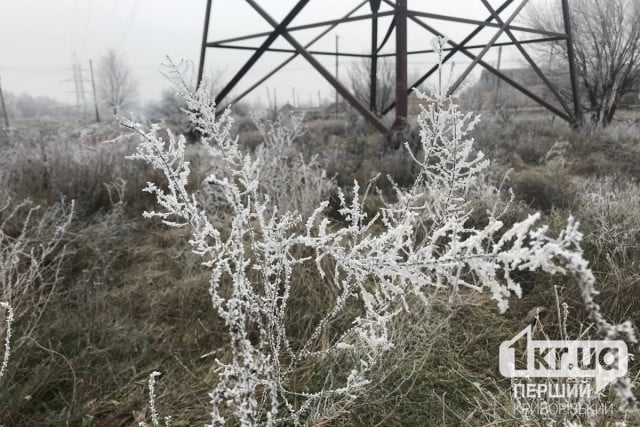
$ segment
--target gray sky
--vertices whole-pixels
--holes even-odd
[[[158,98],[162,89],[169,86],[161,75],[161,65],[166,55],[177,61],[183,59],[197,62],[203,23],[205,0],[0,0],[0,77],[5,91],[49,96],[70,102],[75,100],[73,89],[71,67],[75,53],[84,68],[88,68],[88,60],[93,58],[94,64],[107,49],[113,48],[123,55],[138,83],[141,103]],[[268,24],[242,0],[213,0],[209,41],[268,30]],[[325,97],[332,96],[334,90],[302,59],[297,59],[265,85],[277,90],[279,102],[288,101],[292,96],[293,87],[300,102],[316,102],[318,90]],[[332,51],[335,47],[335,34],[340,35],[340,50],[358,53],[367,52],[369,44],[368,24],[363,22],[343,25],[315,45],[314,49]],[[461,16],[482,20],[489,15],[479,0],[409,0],[409,7],[418,10]],[[293,25],[338,18],[357,5],[359,0],[312,0],[303,13],[296,18]],[[221,72],[228,80],[249,56],[250,52],[208,49],[206,66],[209,72]],[[245,88],[288,56],[267,53],[237,89]],[[409,49],[430,47],[432,36],[413,24],[409,25]],[[261,0],[260,4],[277,19],[282,19],[295,0]],[[459,39],[474,28],[467,25],[428,21],[453,39]],[[420,55],[410,59],[410,67],[416,74],[436,63],[434,56]],[[323,29],[294,33],[303,44]],[[345,82],[350,59],[341,59],[340,79]],[[266,91],[264,87],[256,90],[250,99],[266,102]],[[464,56],[456,59],[456,68],[460,71],[470,61]],[[503,67],[518,65],[507,52],[503,58]],[[333,71],[333,57],[319,57],[320,61]],[[380,37],[384,36],[390,17],[380,21]],[[490,38],[494,30],[485,30],[476,40],[480,42]],[[286,41],[280,39],[273,46],[288,48]],[[496,53],[491,51],[486,58],[495,62]],[[369,13],[369,6],[364,6],[357,14]],[[243,44],[260,45],[261,38]],[[385,50],[390,51],[394,48],[391,41]],[[503,14],[505,20],[509,15],[509,10]]]

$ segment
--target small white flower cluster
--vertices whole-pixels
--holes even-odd
[[[231,352],[226,360],[218,360],[218,384],[210,394],[212,427],[233,421],[241,425],[303,424],[318,401],[350,399],[367,384],[367,375],[382,355],[394,346],[388,330],[395,315],[417,302],[428,304],[434,289],[467,287],[479,291],[488,289],[502,313],[507,309],[510,294],[521,295],[521,288],[512,276],[515,271],[532,270],[577,275],[587,293],[593,277],[582,254],[577,223],[572,218],[556,239],[547,235],[547,226],[538,226],[539,215],[533,215],[507,230],[493,211],[486,226],[474,229],[466,225],[470,215],[468,196],[484,184],[481,175],[489,163],[473,149],[473,140],[469,135],[479,118],[460,112],[453,99],[441,93],[428,100],[418,119],[423,156],[414,157],[421,170],[413,186],[407,189],[394,186],[398,201],[387,205],[371,219],[363,210],[358,183],[354,184],[352,201],[339,190],[340,211],[345,223],[336,225],[322,214],[329,202],[322,202],[307,216],[275,206],[262,181],[263,157],[242,152],[237,139],[231,136],[231,111],[217,112],[205,86],[193,91],[175,71],[173,76],[187,104],[186,113],[199,131],[210,155],[225,167],[207,179],[221,189],[233,214],[229,232],[218,229],[186,187],[190,169],[184,158],[185,140],[170,133],[167,142],[159,136],[157,127],[148,128],[127,120],[123,124],[136,132],[141,140],[134,157],[162,171],[168,180],[166,189],[150,182],[145,190],[155,196],[162,211],[145,213],[146,217],[157,217],[170,227],[190,226],[192,249],[212,271],[209,291],[214,308],[227,325]],[[290,340],[287,305],[294,285],[293,271],[300,267],[315,268],[324,281],[317,286],[331,286],[336,295],[333,307],[328,310],[302,342]],[[291,388],[291,376],[299,367],[342,354],[353,362],[342,384],[335,384],[335,373],[329,373],[323,389],[302,392]],[[362,314],[336,336],[325,332],[350,305],[360,308]]]

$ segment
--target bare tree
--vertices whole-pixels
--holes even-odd
[[[570,5],[570,16],[573,29],[576,67],[581,91],[586,98],[591,119],[594,123],[606,126],[611,122],[622,98],[631,91],[640,81],[640,0],[571,0]],[[530,7],[526,20],[537,28],[560,32],[564,30],[559,1],[547,2]],[[547,53],[551,59],[549,63],[558,73],[567,72],[567,57],[566,44],[563,40],[552,44]],[[562,58],[553,58],[553,52],[562,52]]]
[[[377,65],[376,106],[376,113],[380,114],[382,110],[390,104],[395,98],[395,67],[394,62],[387,57],[378,58]],[[352,90],[356,98],[366,106],[370,105],[371,60],[368,58],[362,58],[361,60],[353,63],[349,69],[348,74]]]
[[[131,75],[129,67],[115,50],[109,50],[100,60],[98,68],[98,73],[99,95],[102,101],[113,110],[113,114],[117,114],[123,107],[130,105],[135,99],[137,95],[137,83]]]

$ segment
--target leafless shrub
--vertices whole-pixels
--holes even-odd
[[[488,223],[475,229],[465,226],[471,210],[470,195],[477,193],[489,162],[475,149],[470,135],[479,118],[462,112],[441,87],[435,98],[427,100],[418,120],[422,156],[412,158],[420,170],[413,184],[407,189],[394,185],[396,199],[370,219],[363,210],[358,182],[354,183],[351,201],[339,190],[340,213],[343,223],[338,226],[323,214],[329,203],[324,201],[306,218],[296,211],[284,211],[264,189],[264,155],[243,152],[232,132],[232,120],[229,109],[219,115],[204,88],[191,89],[176,70],[175,82],[189,105],[188,116],[196,124],[211,157],[219,159],[226,167],[207,179],[220,187],[233,214],[229,229],[222,230],[199,205],[196,197],[186,188],[192,167],[185,159],[186,140],[169,132],[166,140],[155,126],[150,129],[129,120],[122,123],[137,134],[141,142],[132,158],[145,161],[165,174],[166,188],[150,182],[145,190],[156,197],[161,210],[144,213],[172,227],[190,227],[192,249],[211,271],[209,291],[214,309],[225,322],[229,341],[227,354],[216,359],[217,384],[211,394],[211,426],[235,422],[242,425],[329,422],[336,412],[343,411],[368,387],[370,375],[387,352],[394,346],[391,325],[402,311],[411,312],[414,304],[429,308],[437,290],[449,290],[454,297],[464,288],[480,291],[487,289],[502,313],[508,308],[510,294],[522,295],[516,272],[538,270],[553,274],[575,274],[588,310],[601,334],[618,334],[636,343],[630,326],[607,324],[594,301],[594,277],[582,253],[577,223],[571,218],[556,238],[547,235],[547,226],[538,226],[539,214],[533,215],[505,230],[497,212],[490,212]],[[304,291],[293,278],[300,271],[313,271],[320,276],[319,287],[334,296],[301,337],[293,335],[289,308],[292,295]],[[301,366],[319,366],[321,381],[311,384],[295,380]],[[285,153],[296,127],[291,131],[276,131],[276,153]]]
[[[31,337],[54,292],[61,279],[60,272],[65,253],[64,239],[73,215],[74,203],[69,204],[59,203],[39,213],[40,208],[27,201],[12,207],[6,198],[0,208],[0,291],[0,301],[6,302],[13,308],[15,320],[19,326],[21,338],[13,345],[14,352],[24,343],[24,339]],[[4,325],[0,332],[4,332]]]
[[[618,182],[612,177],[587,180],[581,183],[578,188],[578,199],[580,210],[585,219],[586,224],[590,229],[589,239],[595,246],[598,257],[602,255],[625,259],[630,250],[640,251],[640,187],[637,183],[628,181]]]
[[[308,218],[322,201],[327,200],[333,194],[337,193],[337,187],[335,181],[327,176],[326,172],[318,160],[318,155],[313,155],[307,162],[299,151],[296,143],[306,130],[302,115],[292,115],[286,118],[281,116],[274,122],[255,122],[262,136],[263,141],[256,149],[255,154],[261,161],[261,185],[265,194],[270,196],[275,206],[284,211],[296,211]]]

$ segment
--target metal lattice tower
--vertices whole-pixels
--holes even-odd
[[[407,24],[410,20],[433,36],[442,37],[446,36],[424,20],[469,24],[476,27],[459,41],[448,39],[442,63],[446,63],[457,53],[463,54],[472,61],[450,87],[451,94],[458,89],[474,68],[479,65],[499,79],[531,99],[552,113],[577,126],[581,114],[576,76],[571,25],[568,0],[561,0],[564,25],[562,33],[520,26],[512,24],[530,0],[520,0],[508,16],[501,16],[517,0],[503,0],[500,6],[495,8],[486,0],[476,0],[484,5],[489,15],[484,21],[408,9],[407,0],[365,0],[341,18],[302,25],[291,26],[292,22],[311,0],[299,0],[279,23],[255,0],[244,0],[274,29],[270,31],[208,42],[208,34],[212,0],[207,0],[198,76],[198,83],[202,78],[207,48],[216,48],[249,50],[254,52],[236,74],[229,80],[216,97],[216,104],[220,105],[247,73],[266,52],[291,53],[291,56],[235,98],[232,102],[237,102],[259,86],[298,56],[302,57],[356,110],[379,131],[386,133],[390,131],[379,118],[394,109],[396,118],[392,129],[404,126],[408,112],[408,97],[413,88],[417,87],[438,70],[438,65],[432,67],[413,83],[409,84],[407,63],[410,55],[432,53],[433,49],[407,51]],[[364,105],[316,59],[315,55],[333,55],[370,58],[371,64],[370,105]],[[559,107],[553,105],[483,59],[491,47],[514,46],[552,94]],[[369,54],[325,52],[308,50],[311,46],[341,23],[369,20],[371,24],[371,45]],[[561,95],[560,91],[522,46],[529,44],[566,41],[572,105]],[[380,56],[395,56],[396,86],[396,100],[379,111],[375,111],[377,61]],[[303,46],[293,35],[296,31],[322,27],[326,29]],[[378,44],[378,18],[392,16],[391,25],[382,41]],[[475,36],[488,26],[497,29],[489,41],[481,44],[471,44]],[[379,53],[393,33],[395,33],[395,53],[384,55]],[[266,37],[259,47],[241,46],[233,43]],[[276,49],[271,46],[280,36],[290,44],[292,49]],[[368,4],[371,13],[356,15],[356,11]],[[513,32],[534,35],[532,39],[520,39]],[[379,11],[382,3],[388,5],[392,10]],[[506,35],[509,41],[497,42],[502,35]],[[479,49],[477,54],[470,52]]]

